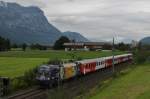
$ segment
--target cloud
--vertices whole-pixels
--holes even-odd
[[[67,30],[79,32],[84,35],[84,36],[93,40],[107,40],[107,41],[111,40],[114,35],[118,41],[124,41],[128,42],[133,39],[138,40],[146,36],[150,36],[150,27],[149,29],[150,23],[150,1],[146,0],[126,0],[122,1],[118,0],[4,0],[7,1],[12,2],[16,2],[22,5],[27,6],[32,6],[30,5],[38,6],[44,11],[50,23],[51,23],[57,27],[62,31],[69,31]]]

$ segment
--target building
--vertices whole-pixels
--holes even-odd
[[[138,46],[138,42],[133,40],[132,39],[131,46],[133,48],[134,48]]]
[[[102,50],[102,48],[105,44],[109,44],[111,43],[101,42],[77,42],[73,43],[64,43],[65,49],[66,51],[71,50],[88,50],[86,51],[91,50]]]

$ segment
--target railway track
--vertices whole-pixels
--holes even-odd
[[[38,88],[33,88],[35,89],[32,89],[25,91],[19,93],[8,97],[5,99],[42,99],[43,96],[46,95],[46,91]],[[46,99],[46,98],[45,97],[45,99]]]

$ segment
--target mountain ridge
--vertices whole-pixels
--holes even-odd
[[[89,40],[79,33],[77,32],[65,31],[67,32],[63,32],[63,35],[67,37],[71,40],[75,40],[75,42],[89,42]]]
[[[143,45],[150,45],[150,36],[148,37],[146,37],[140,40],[140,41],[142,44]]]
[[[88,40],[79,33],[73,32],[71,32],[69,33],[65,35],[65,34],[61,32],[61,31],[51,24],[48,21],[44,13],[40,8],[33,6],[25,7],[20,5],[16,3],[11,3],[0,1],[0,36],[4,37],[5,38],[10,39],[11,42],[19,44],[23,44],[24,43],[29,44],[33,44],[37,43],[43,45],[53,45],[57,39],[58,40],[61,36],[67,36],[69,39],[78,38],[77,41],[84,41]]]
[[[50,43],[54,43],[61,35],[61,31],[59,30],[51,24],[50,24],[45,16],[43,11],[37,7],[24,7],[19,5],[15,3],[8,3],[4,4],[4,1],[3,4],[4,5],[6,6],[0,6],[0,35],[3,37],[10,39],[10,41],[20,43],[28,43],[26,44],[36,43],[49,45]],[[7,6],[5,5],[7,4]]]

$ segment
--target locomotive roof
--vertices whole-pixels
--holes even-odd
[[[46,65],[41,65],[40,68],[58,68],[60,66],[58,65],[45,64]]]
[[[74,63],[66,63],[62,65],[65,67],[69,67],[76,66],[76,64]]]

